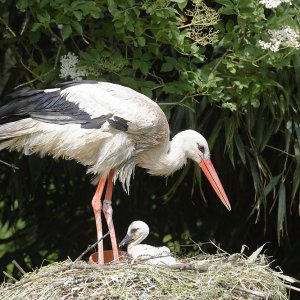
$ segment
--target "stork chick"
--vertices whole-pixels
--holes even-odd
[[[127,249],[128,254],[135,260],[142,261],[148,264],[156,265],[160,264],[161,265],[176,265],[176,259],[172,255],[169,248],[164,246],[162,247],[157,247],[145,244],[140,244],[149,234],[149,227],[145,222],[141,221],[135,221],[130,224],[126,235],[120,244],[120,247],[128,244]]]

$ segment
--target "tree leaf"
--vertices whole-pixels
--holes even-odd
[[[233,2],[232,4],[231,0],[215,0],[215,2],[221,4],[225,6],[233,6]]]
[[[290,120],[286,122],[285,139],[285,151],[289,151],[290,142],[292,133],[292,123]]]
[[[226,120],[225,125],[225,129],[226,145],[225,143],[227,150],[232,145],[233,139],[234,134],[236,129],[237,124],[236,123],[236,119],[234,117],[230,117],[232,118]]]
[[[31,29],[32,32],[36,32],[39,28],[43,26],[43,24],[39,23],[34,23],[31,28]]]
[[[83,30],[82,26],[79,22],[75,21],[72,21],[72,26],[76,31],[78,33],[81,35],[83,34]]]
[[[72,34],[72,29],[70,25],[68,24],[64,25],[63,26],[63,27],[61,31],[61,33],[63,40],[66,40],[69,36],[70,38],[71,32]]]
[[[50,15],[46,12],[48,11],[43,11],[43,13],[41,14],[37,14],[37,17],[38,21],[44,25],[50,24],[49,23],[51,19]]]
[[[229,7],[221,7],[218,12],[221,14],[228,15],[234,15],[236,13],[235,10]]]
[[[297,137],[298,143],[300,146],[300,124],[296,123],[295,124],[295,130]]]
[[[248,154],[247,156],[248,160],[248,164],[250,165],[250,169],[252,176],[253,181],[255,190],[258,195],[262,194],[261,193],[261,183],[260,178],[258,173],[256,161]]]
[[[295,171],[293,176],[292,187],[292,201],[293,199],[294,200],[296,193],[299,187],[300,179],[300,163],[298,163]],[[293,204],[293,200],[292,202],[291,205]]]
[[[234,168],[235,168],[234,153],[234,149],[233,144],[230,144],[230,145],[228,149],[228,155],[230,160],[233,167]]]
[[[171,63],[167,62],[163,63],[163,64],[161,68],[161,72],[169,72],[173,70],[174,68],[174,67]]]
[[[162,242],[165,243],[166,243],[172,240],[173,238],[171,234],[168,234],[164,236]]]
[[[264,195],[267,196],[271,191],[275,189],[275,188],[282,176],[282,173],[281,173],[276,176],[271,178],[270,182],[267,185],[264,189]]]
[[[142,47],[145,46],[146,42],[146,39],[144,37],[140,36],[137,37],[137,41],[140,47],[141,45]]]
[[[259,255],[263,249],[265,245],[264,243],[262,246],[261,246],[248,257],[247,260],[248,263],[254,263],[257,259]]]

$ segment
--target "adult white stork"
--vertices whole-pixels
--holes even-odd
[[[99,240],[102,236],[101,209],[104,213],[110,233],[114,259],[118,261],[118,251],[112,217],[111,197],[114,183],[116,179],[120,180],[125,191],[129,191],[130,180],[136,165],[146,169],[153,175],[167,176],[179,169],[186,163],[187,159],[191,159],[199,164],[219,197],[229,211],[230,204],[210,159],[210,153],[207,142],[203,136],[196,131],[188,130],[178,133],[170,142],[169,137],[169,126],[165,115],[158,105],[147,97],[129,88],[119,85],[105,82],[89,81],[73,81],[60,84],[51,89],[39,90],[27,88],[13,92],[10,96],[13,100],[0,108],[0,150],[5,149],[21,151],[27,155],[35,153],[68,159],[73,159],[88,167],[88,172],[100,176],[100,180],[95,194],[92,201],[96,222],[97,236]],[[103,245],[101,241],[98,246],[98,262],[103,264]],[[101,201],[106,181],[107,185],[103,205]]]

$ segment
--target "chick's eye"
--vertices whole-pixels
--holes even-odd
[[[203,145],[202,147],[199,143],[198,145],[197,143],[199,151],[203,153],[204,154],[205,153],[205,149]]]

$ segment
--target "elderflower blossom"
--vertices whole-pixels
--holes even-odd
[[[299,33],[288,26],[284,28],[279,30],[268,30],[268,33],[270,37],[270,42],[266,42],[259,39],[258,43],[262,49],[268,49],[272,51],[272,52],[276,52],[280,50],[280,46],[289,47],[295,48],[298,49],[300,48],[299,37],[300,39]]]
[[[87,76],[89,72],[88,71],[87,69],[78,69],[77,66],[79,60],[77,56],[70,52],[69,53],[61,57],[60,60],[61,65],[60,70],[60,78],[66,79],[69,77],[73,80],[82,80],[82,76],[83,77]]]
[[[226,102],[222,104],[222,108],[231,110],[233,112],[237,110],[237,105],[234,103]]]
[[[272,9],[277,7],[283,3],[286,3],[290,5],[292,4],[292,1],[290,0],[259,0],[259,3],[263,5],[268,9]]]

